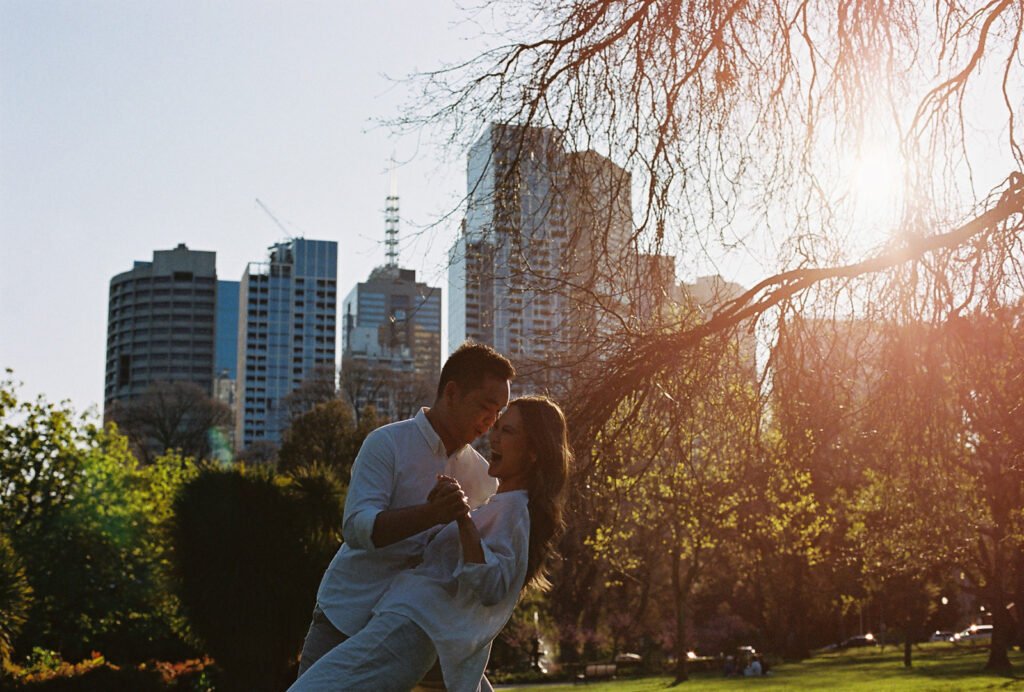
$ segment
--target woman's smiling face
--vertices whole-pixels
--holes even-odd
[[[501,416],[490,431],[491,460],[488,473],[499,480],[504,489],[526,488],[525,482],[534,461],[520,411],[516,405],[511,405]]]

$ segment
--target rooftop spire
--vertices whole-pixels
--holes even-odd
[[[390,172],[390,192],[386,199],[386,237],[385,241],[387,262],[387,267],[398,267],[398,240],[399,206],[397,191],[397,183],[393,167]]]

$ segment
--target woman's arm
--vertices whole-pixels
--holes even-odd
[[[462,550],[463,560],[466,563],[485,563],[485,558],[480,534],[476,526],[471,517],[467,514],[457,519],[457,522]]]
[[[461,564],[455,573],[461,588],[466,588],[473,592],[483,605],[491,606],[501,602],[512,589],[518,592],[522,585],[522,577],[528,557],[528,516],[525,507],[519,508],[504,508],[509,513],[494,522],[494,517],[481,518],[486,538],[482,537],[479,527],[472,518],[457,520],[462,557]]]

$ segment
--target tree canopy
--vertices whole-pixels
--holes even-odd
[[[1017,473],[993,462],[1006,442],[986,426],[1014,415],[1019,374],[1011,368],[958,355],[952,341],[917,364],[895,358],[909,330],[929,338],[976,323],[975,354],[995,353],[1013,329],[981,329],[1010,306],[1016,315],[1024,293],[1024,150],[1020,149],[1024,78],[1020,49],[1024,5],[1008,0],[979,3],[847,0],[560,0],[522,4],[487,2],[467,15],[482,25],[503,18],[492,48],[468,61],[419,76],[423,93],[395,124],[401,129],[433,128],[460,158],[493,123],[514,137],[497,152],[503,179],[472,181],[464,203],[469,216],[482,195],[491,195],[496,217],[509,211],[542,129],[566,152],[597,152],[621,168],[632,185],[630,238],[613,243],[613,223],[570,224],[570,246],[601,249],[589,275],[536,264],[517,276],[545,291],[563,291],[595,313],[584,362],[574,362],[567,404],[577,457],[584,460],[575,508],[600,524],[603,509],[594,498],[616,487],[597,473],[609,461],[599,439],[630,439],[635,427],[679,415],[672,383],[698,378],[718,352],[746,339],[756,340],[764,459],[777,459],[787,486],[771,496],[781,508],[788,499],[806,504],[778,529],[786,560],[747,563],[743,570],[767,577],[738,595],[774,612],[827,609],[864,594],[841,556],[850,549],[885,557],[884,579],[914,550],[934,548],[935,535],[922,525],[884,541],[855,525],[866,518],[899,523],[891,498],[906,495],[914,478],[897,471],[924,472],[964,462],[972,472],[948,476],[960,500],[973,506],[1018,493]],[[697,310],[665,311],[659,304],[680,301],[674,277],[720,273],[749,287],[743,292],[716,296]],[[586,525],[562,547],[574,586],[600,584],[602,577],[578,550],[596,526]],[[991,540],[1012,522],[1004,516],[977,536],[979,582],[990,584]],[[926,592],[930,575],[904,570],[908,601]],[[966,548],[958,543],[927,561],[938,570]],[[805,507],[833,507],[836,520],[816,525]],[[662,258],[674,270],[660,286],[653,270]],[[832,604],[809,600],[826,580]],[[585,598],[571,601],[586,620],[592,605]],[[894,421],[889,406],[907,405],[906,420]],[[989,601],[1002,609],[1009,589],[1004,586]],[[611,299],[601,291],[613,282],[626,283]],[[1014,480],[986,491],[986,477]],[[604,195],[609,217],[622,196]],[[511,220],[511,243],[527,243]],[[777,605],[784,590],[797,594],[790,604]],[[927,505],[925,491],[907,499]],[[796,617],[795,634],[809,617]],[[578,357],[569,343],[562,354]]]
[[[490,122],[553,129],[569,150],[596,150],[633,175],[633,251],[671,255],[682,272],[742,272],[750,291],[720,305],[711,320],[699,326],[684,322],[655,336],[627,319],[622,304],[604,306],[620,316],[613,342],[620,348],[595,379],[580,417],[601,425],[622,398],[651,381],[670,377],[681,356],[701,340],[760,318],[769,338],[781,318],[794,310],[867,315],[873,309],[914,319],[941,320],[971,307],[1008,302],[1022,293],[1021,232],[1024,222],[1024,156],[1021,149],[1022,64],[1018,47],[1024,15],[1020,2],[996,0],[973,10],[959,3],[826,1],[719,0],[569,0],[528,6],[488,3],[475,14],[505,17],[494,47],[468,62],[421,75],[423,95],[395,124],[403,128],[436,127],[461,155]]]

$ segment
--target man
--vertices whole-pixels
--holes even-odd
[[[496,481],[487,474],[488,464],[469,444],[487,432],[507,404],[514,370],[509,361],[488,346],[466,342],[450,356],[442,368],[434,406],[422,409],[415,418],[378,428],[366,438],[353,465],[343,518],[343,543],[321,580],[312,622],[303,647],[299,670],[300,675],[324,654],[364,627],[372,615],[372,608],[397,573],[416,564],[424,548],[427,529],[453,521],[486,502],[496,489]]]

